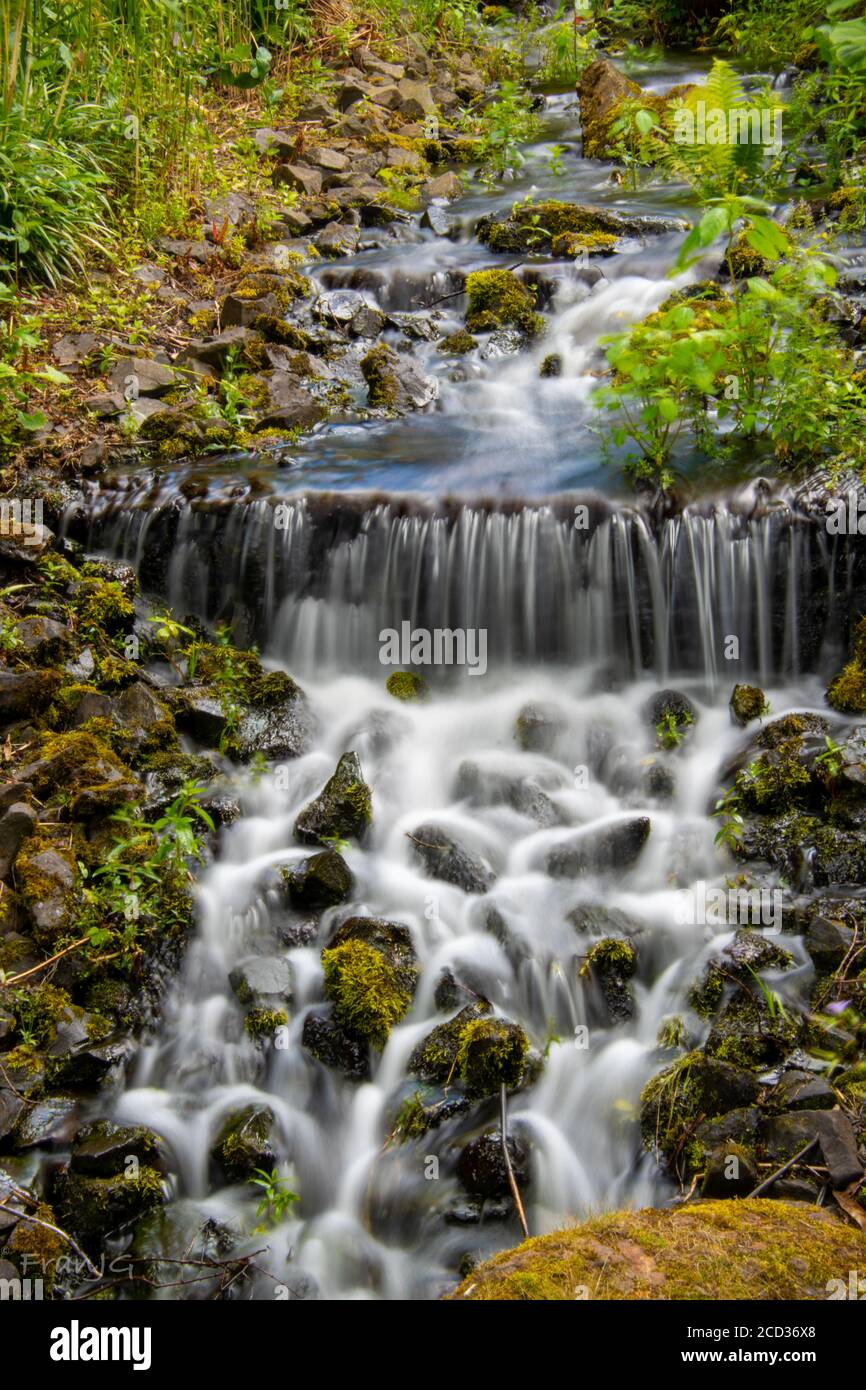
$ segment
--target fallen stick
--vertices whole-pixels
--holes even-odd
[[[818,1142],[817,1135],[796,1154],[748,1194],[749,1199],[758,1197],[761,1193],[765,1191],[789,1171],[811,1151]]]
[[[530,1234],[517,1183],[514,1174],[507,1145],[507,1110],[506,1087],[502,1082],[500,1093],[501,1117],[501,1139],[503,1155],[510,1187],[525,1240],[529,1238]]]

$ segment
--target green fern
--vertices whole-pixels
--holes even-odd
[[[689,112],[695,123],[696,138],[699,103],[703,102],[708,134],[710,119],[718,119],[715,113],[722,113],[726,129],[730,132],[732,112],[745,118],[747,112],[770,113],[779,106],[774,94],[767,89],[747,93],[739,76],[730,65],[716,59],[704,85],[695,88],[684,97],[671,103],[664,129],[659,128],[656,133],[656,161],[669,176],[688,183],[705,199],[738,192],[748,185],[753,188],[763,175],[766,146],[750,140],[725,139],[718,143],[700,142],[688,143],[677,141],[675,134],[682,119],[677,112]]]

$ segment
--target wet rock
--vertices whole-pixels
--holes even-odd
[[[831,1182],[835,1188],[842,1188],[863,1176],[863,1165],[858,1156],[855,1134],[849,1118],[840,1110],[814,1109],[769,1116],[762,1121],[759,1132],[761,1151],[768,1162],[781,1164],[803,1149],[812,1140],[818,1138],[821,1154],[830,1174]]]
[[[630,1019],[634,1014],[634,999],[629,982],[634,974],[637,966],[637,956],[634,946],[629,942],[614,938],[606,938],[591,947],[580,969],[580,974],[590,978],[598,984],[602,993],[610,1020],[615,1023]]]
[[[19,1118],[25,1110],[25,1099],[9,1086],[0,1085],[0,1143],[5,1142],[13,1132]]]
[[[381,343],[369,351],[361,361],[361,370],[368,388],[368,403],[373,408],[381,408],[401,413],[422,408],[435,400],[438,394],[438,384],[435,379],[423,373],[414,362],[402,359],[387,344]]]
[[[457,1163],[457,1175],[465,1190],[471,1194],[483,1198],[489,1198],[509,1195],[511,1191],[502,1146],[500,1129],[492,1129],[467,1144],[460,1153]],[[506,1142],[513,1172],[519,1189],[524,1190],[529,1186],[530,1172],[530,1152],[527,1142],[519,1135],[508,1135]]]
[[[577,933],[582,934],[628,937],[637,936],[643,929],[642,923],[619,909],[611,908],[599,903],[582,903],[568,912],[567,919]]]
[[[31,717],[42,712],[51,702],[61,682],[60,674],[55,671],[39,669],[17,672],[0,669],[0,721],[9,722],[18,717]],[[35,558],[35,553],[31,551],[27,558]]]
[[[226,728],[227,722],[222,700],[205,687],[189,687],[182,692],[182,701],[176,711],[176,721],[179,728],[188,733],[200,743],[210,746],[218,745]]]
[[[129,1062],[134,1047],[127,1035],[117,1034],[96,1042],[82,1042],[52,1066],[52,1077],[55,1082],[64,1086],[94,1089],[108,1080]]]
[[[240,1004],[275,1007],[292,998],[292,981],[290,964],[285,958],[276,956],[258,956],[239,963],[229,974],[229,983]]]
[[[291,373],[276,370],[264,374],[259,378],[264,384],[269,402],[255,423],[255,430],[281,428],[289,429],[309,427],[325,417],[326,409]]]
[[[329,258],[337,258],[351,255],[356,251],[360,235],[359,227],[330,222],[314,236],[313,243],[322,256]]]
[[[496,878],[492,868],[484,860],[467,849],[436,825],[427,823],[416,828],[409,838],[414,853],[421,861],[427,874],[431,877],[458,887],[468,894],[485,894]]]
[[[80,1106],[78,1097],[62,1094],[53,1094],[29,1104],[21,1113],[15,1126],[12,1147],[19,1153],[35,1148],[54,1149],[65,1147],[72,1139],[77,1128],[77,1117]]]
[[[452,171],[448,171],[426,182],[422,187],[422,192],[431,199],[443,199],[449,201],[461,197],[464,191],[463,183],[459,175]]]
[[[354,880],[346,862],[337,851],[329,849],[304,860],[295,868],[282,870],[281,874],[284,890],[290,905],[300,911],[320,911],[338,904],[346,899],[352,891]]]
[[[126,1174],[131,1169],[130,1158],[140,1166],[159,1167],[163,1160],[159,1138],[154,1131],[144,1126],[123,1126],[107,1120],[99,1120],[85,1125],[78,1131],[70,1160],[70,1170],[84,1175],[105,1178]]]
[[[854,928],[846,923],[843,917],[834,916],[832,901],[822,900],[817,906],[825,908],[811,917],[804,939],[804,944],[818,971],[831,973],[838,969],[848,954],[854,942],[855,936]]]
[[[51,1198],[60,1226],[69,1232],[90,1252],[97,1250],[108,1234],[125,1228],[149,1211],[162,1204],[165,1198],[161,1177],[155,1169],[143,1166],[136,1176],[117,1175],[110,1177],[96,1177],[74,1172],[67,1168],[55,1172],[51,1185]]]
[[[830,1110],[837,1104],[837,1097],[832,1087],[821,1077],[812,1072],[795,1069],[784,1072],[767,1098],[768,1104],[778,1105],[788,1110]]]
[[[444,1084],[458,1078],[457,1059],[462,1034],[469,1023],[490,1015],[491,1007],[487,1000],[477,999],[463,1008],[452,1018],[446,1022],[438,1025],[413,1049],[408,1062],[408,1072],[429,1084]]]
[[[621,241],[685,230],[688,225],[683,219],[640,215],[623,215],[608,208],[552,201],[518,204],[509,212],[493,214],[482,218],[476,226],[476,236],[491,250],[498,253],[529,254],[545,251],[570,259],[580,256],[612,253]]]
[[[566,841],[549,852],[546,862],[547,871],[553,877],[579,877],[589,873],[599,873],[627,869],[636,862],[650,834],[651,822],[649,817],[642,816],[620,821],[602,828],[593,827]]]
[[[369,1045],[364,1038],[338,1023],[332,1016],[318,1013],[310,1013],[305,1020],[302,1035],[303,1046],[324,1065],[341,1072],[350,1080],[360,1082],[367,1080],[370,1074]]]
[[[515,729],[515,740],[520,749],[527,752],[550,753],[567,728],[567,722],[564,715],[554,707],[549,705],[527,704],[518,713]]]
[[[689,698],[681,692],[671,689],[664,689],[653,694],[644,706],[644,712],[649,723],[655,728],[667,720],[671,720],[676,729],[682,731],[697,722],[697,710]]]
[[[763,691],[758,687],[738,683],[734,686],[730,700],[730,709],[732,722],[743,727],[767,713],[769,707]]]
[[[18,802],[9,807],[0,819],[0,879],[7,879],[23,841],[32,834],[37,824],[37,814],[29,805]]]
[[[341,945],[349,941],[360,941],[378,951],[388,963],[395,975],[399,988],[410,994],[414,994],[418,982],[419,972],[410,930],[404,924],[377,918],[356,916],[346,919],[328,940],[328,948]]]
[[[744,1146],[753,1152],[757,1146],[761,1112],[754,1106],[733,1109],[719,1118],[702,1121],[695,1130],[695,1137],[707,1152],[732,1142]]]
[[[26,653],[28,658],[37,663],[56,661],[65,655],[72,642],[72,635],[68,627],[47,617],[39,616],[21,618],[15,625],[15,632],[22,654]]]
[[[295,821],[294,835],[301,843],[313,845],[323,843],[331,839],[363,839],[372,822],[372,808],[370,788],[364,780],[359,760],[354,752],[347,752],[340,758],[336,770],[320,794],[304,808]]]
[[[759,1098],[762,1087],[755,1073],[693,1051],[670,1065],[650,1080],[641,1093],[640,1125],[644,1147],[653,1152],[657,1152],[666,1163],[686,1172],[694,1171],[703,1164],[704,1146],[691,1144],[696,1126],[704,1120],[712,1120],[731,1112],[750,1108]]]
[[[731,1198],[748,1196],[758,1184],[758,1171],[754,1158],[747,1149],[736,1143],[728,1142],[717,1146],[711,1151],[706,1160],[704,1177],[701,1188],[701,1196],[705,1198]]]
[[[707,1056],[748,1067],[766,1067],[785,1059],[797,1044],[802,1031],[802,1025],[798,1017],[778,1007],[772,1013],[763,997],[740,989],[716,1016],[705,1046]]]
[[[259,1169],[269,1171],[274,1168],[278,1157],[272,1138],[275,1121],[274,1113],[266,1106],[250,1105],[228,1117],[222,1126],[212,1149],[212,1157],[227,1183],[245,1182]]]
[[[459,766],[455,791],[455,796],[477,806],[507,804],[518,813],[532,819],[541,829],[563,824],[563,814],[539,784],[533,778],[517,778],[489,771],[472,762],[466,761]]]

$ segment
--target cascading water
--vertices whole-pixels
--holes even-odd
[[[666,1194],[653,1162],[640,1156],[634,1111],[642,1085],[664,1060],[656,1039],[665,1016],[687,1012],[687,990],[705,958],[731,937],[731,929],[691,925],[678,911],[682,889],[725,882],[710,811],[721,773],[743,750],[744,734],[732,728],[725,702],[735,680],[759,678],[775,714],[821,706],[818,672],[843,647],[864,592],[857,554],[791,500],[769,503],[760,488],[663,516],[569,491],[602,480],[590,431],[598,336],[649,313],[677,283],[663,280],[678,238],[664,237],[605,263],[604,275],[550,270],[551,326],[543,346],[455,371],[440,367],[438,408],[395,424],[331,424],[292,449],[291,470],[272,469],[263,496],[236,461],[213,459],[203,487],[119,479],[68,510],[65,529],[91,547],[133,562],[145,590],[211,624],[231,620],[238,641],[258,641],[266,659],[301,680],[318,730],[305,754],[258,777],[238,773],[243,817],[221,830],[216,855],[198,882],[198,928],[159,1021],[144,1038],[112,1117],[158,1130],[173,1157],[175,1217],[193,1231],[210,1217],[233,1228],[244,1249],[258,1249],[250,1187],[215,1184],[209,1153],[227,1115],[254,1104],[274,1113],[276,1157],[302,1199],[269,1235],[254,1296],[385,1298],[433,1297],[453,1280],[463,1256],[512,1244],[520,1236],[510,1201],[474,1202],[460,1191],[454,1159],[468,1138],[497,1123],[496,1104],[453,1109],[422,1139],[403,1146],[392,1139],[396,1113],[418,1086],[406,1070],[414,1046],[475,993],[526,1030],[543,1065],[536,1084],[512,1098],[508,1123],[528,1163],[527,1216],[534,1233],[554,1228],[592,1208],[653,1203]],[[350,912],[408,926],[421,970],[415,1001],[359,1083],[320,1063],[303,1043],[305,1024],[323,1008],[321,949]],[[373,828],[365,845],[344,850],[355,882],[350,903],[310,923],[281,903],[275,871],[305,856],[292,835],[295,818],[351,748],[373,790]],[[360,253],[346,266],[317,271],[323,289],[364,284],[372,302],[410,313],[451,295],[452,275],[490,262],[466,236],[436,241],[412,226],[403,245]],[[431,699],[402,706],[385,694],[380,634],[407,621],[412,629],[485,629],[488,665],[482,679],[457,670],[431,680]],[[288,1027],[266,1046],[249,1039],[228,976],[256,956],[288,962],[292,982]],[[576,836],[600,836],[644,814],[651,821],[647,844],[632,866],[567,878],[550,872],[550,856]],[[632,1018],[613,1023],[581,965],[592,944],[612,934],[633,940],[638,958]],[[489,864],[493,885],[484,895],[427,876],[412,849],[416,828],[433,822]],[[698,716],[681,749],[661,755],[646,701],[672,680],[692,701]],[[572,196],[613,200],[604,165],[566,156]],[[547,146],[530,152],[524,176],[507,195],[563,195],[543,164]],[[520,748],[514,726],[525,707],[553,711],[549,744]],[[785,938],[801,965],[783,980],[789,998],[805,988],[810,967],[794,936]],[[451,211],[468,226],[491,202],[473,194]],[[546,134],[555,141],[573,118],[554,101]],[[539,378],[540,358],[555,353],[560,377]],[[437,336],[458,325],[443,308]],[[456,981],[448,1008],[442,977]]]

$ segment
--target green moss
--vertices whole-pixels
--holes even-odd
[[[386,1042],[392,1027],[404,1016],[411,1004],[411,996],[400,987],[394,970],[381,953],[362,941],[352,940],[322,952],[326,995],[333,1000],[338,1020],[381,1048]]]
[[[246,1016],[244,1020],[244,1027],[249,1036],[256,1038],[260,1038],[273,1035],[280,1028],[286,1026],[288,1019],[287,1013],[283,1010],[273,1010],[265,1008],[253,1008]]]
[[[826,692],[827,703],[834,709],[842,713],[858,714],[866,712],[866,619],[861,619],[857,627],[853,657],[833,679]]]
[[[614,972],[625,978],[630,978],[635,972],[637,961],[635,949],[631,943],[617,938],[606,938],[593,946],[587,954],[580,968],[580,976],[588,976],[594,969],[603,972]]]
[[[534,310],[535,294],[509,271],[500,269],[471,272],[466,281],[467,306],[466,327],[473,332],[488,331],[506,325],[512,325],[531,336],[537,336],[543,329],[543,320]]]
[[[47,982],[17,989],[12,998],[11,1004],[17,1032],[21,1040],[29,1044],[44,1047],[54,1038],[57,1022],[71,1005],[70,995]]]
[[[551,249],[554,256],[574,259],[583,255],[608,254],[614,251],[618,242],[618,237],[610,233],[598,232],[588,233],[584,232],[566,231],[555,235],[552,240]]]
[[[762,718],[769,713],[769,706],[765,694],[759,687],[739,683],[734,686],[730,701],[730,706],[734,717],[740,725],[745,725],[757,719]]]
[[[478,346],[477,341],[467,330],[459,330],[454,333],[440,340],[437,345],[441,351],[454,355],[462,355],[472,351]]]
[[[311,336],[285,319],[278,316],[261,314],[253,320],[252,327],[267,341],[288,347],[298,352],[308,352],[312,344]]]
[[[123,591],[119,583],[115,581],[106,581],[95,579],[83,579],[77,584],[72,606],[82,629],[92,628],[101,633],[115,633],[129,630],[134,618],[134,602]]]
[[[725,976],[723,970],[712,961],[708,966],[701,980],[693,985],[689,992],[688,1001],[691,1007],[703,1018],[709,1018],[714,1016],[721,1002],[725,985]]]
[[[449,1297],[479,1301],[560,1301],[586,1297],[596,1300],[826,1300],[830,1280],[847,1281],[847,1271],[863,1266],[864,1236],[817,1207],[762,1199],[709,1201],[673,1209],[610,1212],[573,1228],[533,1239],[474,1268],[468,1278]]]
[[[796,738],[778,743],[774,749],[765,752],[737,774],[736,786],[740,801],[745,808],[765,813],[779,813],[802,804],[808,794],[811,782],[810,772],[800,761],[801,740]]]
[[[135,781],[131,771],[118,761],[107,744],[90,733],[80,729],[64,733],[49,735],[43,738],[37,759],[28,775],[35,792],[41,799],[61,791],[68,797],[81,790],[106,784],[107,772],[113,772],[118,783]]]
[[[431,1122],[431,1112],[424,1104],[420,1092],[416,1091],[412,1096],[402,1102],[394,1123],[394,1134],[401,1143],[422,1137],[428,1132]]]
[[[469,1023],[489,1015],[492,1008],[486,1000],[478,999],[444,1023],[435,1026],[425,1038],[417,1044],[409,1058],[408,1071],[428,1083],[445,1085],[452,1081],[457,1072],[457,1058],[463,1032]]]
[[[756,1097],[759,1088],[753,1077],[715,1059],[706,1058],[700,1050],[695,1050],[676,1060],[648,1081],[640,1096],[640,1126],[643,1145],[683,1179],[703,1167],[704,1148],[695,1137],[696,1126],[704,1119],[710,1119],[748,1103]]]
[[[370,407],[377,408],[393,409],[397,404],[399,385],[395,372],[396,358],[391,349],[383,342],[370,349],[361,360],[360,367],[368,388],[368,399]]]
[[[386,681],[386,689],[391,696],[404,702],[426,698],[428,691],[427,681],[418,673],[410,671],[398,671],[391,674]]]
[[[503,1083],[509,1090],[518,1086],[525,1072],[529,1044],[526,1034],[518,1025],[497,1018],[481,1018],[468,1023],[461,1034],[457,1057],[457,1061],[461,1077],[468,1090],[477,1095],[497,1094]]]
[[[663,1020],[658,1029],[656,1041],[658,1047],[664,1050],[671,1050],[678,1049],[686,1045],[687,1037],[687,1030],[683,1018],[679,1015],[673,1015]]]
[[[18,1270],[21,1279],[42,1280],[44,1297],[50,1297],[54,1286],[60,1260],[69,1256],[69,1246],[62,1236],[46,1227],[58,1227],[58,1220],[51,1207],[44,1203],[39,1203],[32,1214],[42,1225],[23,1217],[15,1226],[0,1254]]]

